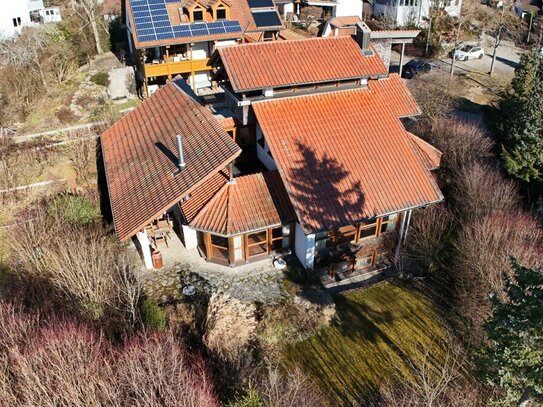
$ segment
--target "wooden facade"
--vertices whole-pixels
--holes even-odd
[[[206,232],[198,232],[201,252],[205,253],[206,260],[215,263],[227,266],[236,266],[254,261],[261,260],[293,248],[294,244],[294,224],[289,224],[269,228],[229,237],[225,237]]]

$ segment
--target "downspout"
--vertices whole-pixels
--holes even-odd
[[[407,213],[403,213],[401,217],[401,221],[400,225],[399,236],[397,244],[394,258],[394,262],[398,269],[399,262],[400,260],[401,249],[402,243],[404,239],[405,226],[407,217]]]

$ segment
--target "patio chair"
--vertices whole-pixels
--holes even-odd
[[[161,229],[156,229],[154,232],[154,240],[156,245],[158,246],[158,241],[159,239],[163,239],[166,245],[166,247],[169,247],[168,243],[168,239],[169,237],[167,232]]]

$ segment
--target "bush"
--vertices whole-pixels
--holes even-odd
[[[62,105],[56,115],[58,119],[62,124],[66,124],[73,123],[77,118],[70,108],[69,106]]]
[[[141,312],[142,319],[145,326],[152,329],[163,330],[166,325],[166,314],[154,299],[146,298],[143,302]]]
[[[244,396],[240,397],[236,397],[234,401],[227,404],[227,407],[263,407],[262,399],[258,391],[253,388],[249,388]]]
[[[108,87],[110,83],[109,76],[110,75],[106,72],[101,71],[91,76],[90,80],[94,83],[101,86]]]
[[[48,215],[55,218],[62,218],[68,223],[75,226],[82,226],[90,224],[100,216],[99,211],[87,198],[81,195],[74,195],[67,193],[63,193],[52,201],[48,207],[47,210]]]

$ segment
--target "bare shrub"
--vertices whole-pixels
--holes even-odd
[[[314,21],[319,19],[322,18],[323,13],[323,9],[321,7],[315,6],[310,6],[308,7],[304,7],[301,12],[300,15],[300,20],[305,22],[309,25],[310,24]]]
[[[416,260],[431,273],[436,271],[444,264],[449,254],[445,252],[448,246],[447,236],[451,233],[452,225],[452,218],[450,213],[446,207],[442,205],[437,205],[424,209],[413,212],[412,220],[406,242],[406,248],[410,256]]]
[[[259,391],[264,407],[317,407],[326,405],[322,394],[302,371],[297,368],[284,372],[281,371],[278,367],[269,365],[258,386]]]
[[[430,118],[434,119],[447,114],[459,105],[458,101],[459,91],[455,86],[456,82],[450,81],[448,75],[440,72],[433,72],[423,75],[418,75],[408,82],[409,89],[425,115]]]
[[[27,273],[49,278],[54,285],[69,298],[75,299],[92,318],[96,318],[102,315],[103,309],[111,295],[113,286],[112,273],[116,267],[117,248],[110,237],[106,235],[97,227],[83,228],[69,224],[58,217],[49,217],[44,210],[39,210],[34,221],[19,223],[17,230],[18,239],[13,239],[10,243],[11,248],[19,263]]]
[[[116,398],[115,387],[111,385],[111,367],[107,361],[106,349],[103,338],[94,334],[82,326],[72,323],[62,323],[48,328],[42,329],[36,337],[28,341],[28,345],[18,351],[11,353],[10,357],[13,364],[14,388],[22,405],[43,406],[57,406],[61,405],[80,406],[90,406],[113,405]]]
[[[214,393],[212,383],[201,359],[197,357],[190,357],[186,352],[176,341],[172,333],[167,331],[157,334],[144,336],[131,340],[120,353],[117,358],[116,374],[121,395],[122,405],[131,406],[135,405],[152,407],[165,406],[204,407],[218,407],[219,403]]]
[[[225,294],[216,293],[210,298],[206,323],[206,331],[203,339],[205,344],[212,352],[216,356],[224,361],[235,362],[241,358],[254,335],[257,323],[255,317],[255,313],[256,309],[253,303],[244,303],[232,297]]]
[[[71,131],[69,134],[69,142],[66,146],[66,152],[76,175],[77,184],[84,184],[88,182],[92,174],[96,172],[95,163],[96,165],[96,136],[94,132],[86,130],[87,131]]]
[[[517,187],[513,181],[505,179],[498,171],[490,167],[478,164],[473,164],[459,173],[454,183],[454,198],[458,203],[455,208],[461,220],[466,221],[477,219],[481,219],[488,215],[495,215],[501,213],[510,213],[519,207],[519,192]]]
[[[35,334],[39,327],[39,318],[38,314],[23,312],[20,306],[15,305],[0,301],[0,353],[6,353],[18,346],[21,346],[29,338]]]
[[[63,124],[69,124],[74,122],[77,120],[77,116],[74,113],[69,106],[62,105],[59,109],[56,114],[56,116],[62,125]]]
[[[445,172],[447,177],[452,178],[459,173],[465,168],[476,162],[482,162],[492,157],[493,142],[490,138],[479,126],[451,118],[441,117],[431,122],[430,126],[421,126],[417,131],[418,134],[443,153],[441,165],[441,172]]]
[[[459,311],[470,327],[470,333],[477,336],[481,335],[480,328],[490,313],[489,295],[493,292],[501,293],[503,289],[503,272],[510,272],[509,256],[513,256],[528,267],[536,268],[543,264],[543,234],[538,225],[537,219],[526,213],[516,211],[512,213],[496,214],[482,218],[464,226],[460,232],[455,244],[456,253],[454,273],[458,294],[457,302]]]

